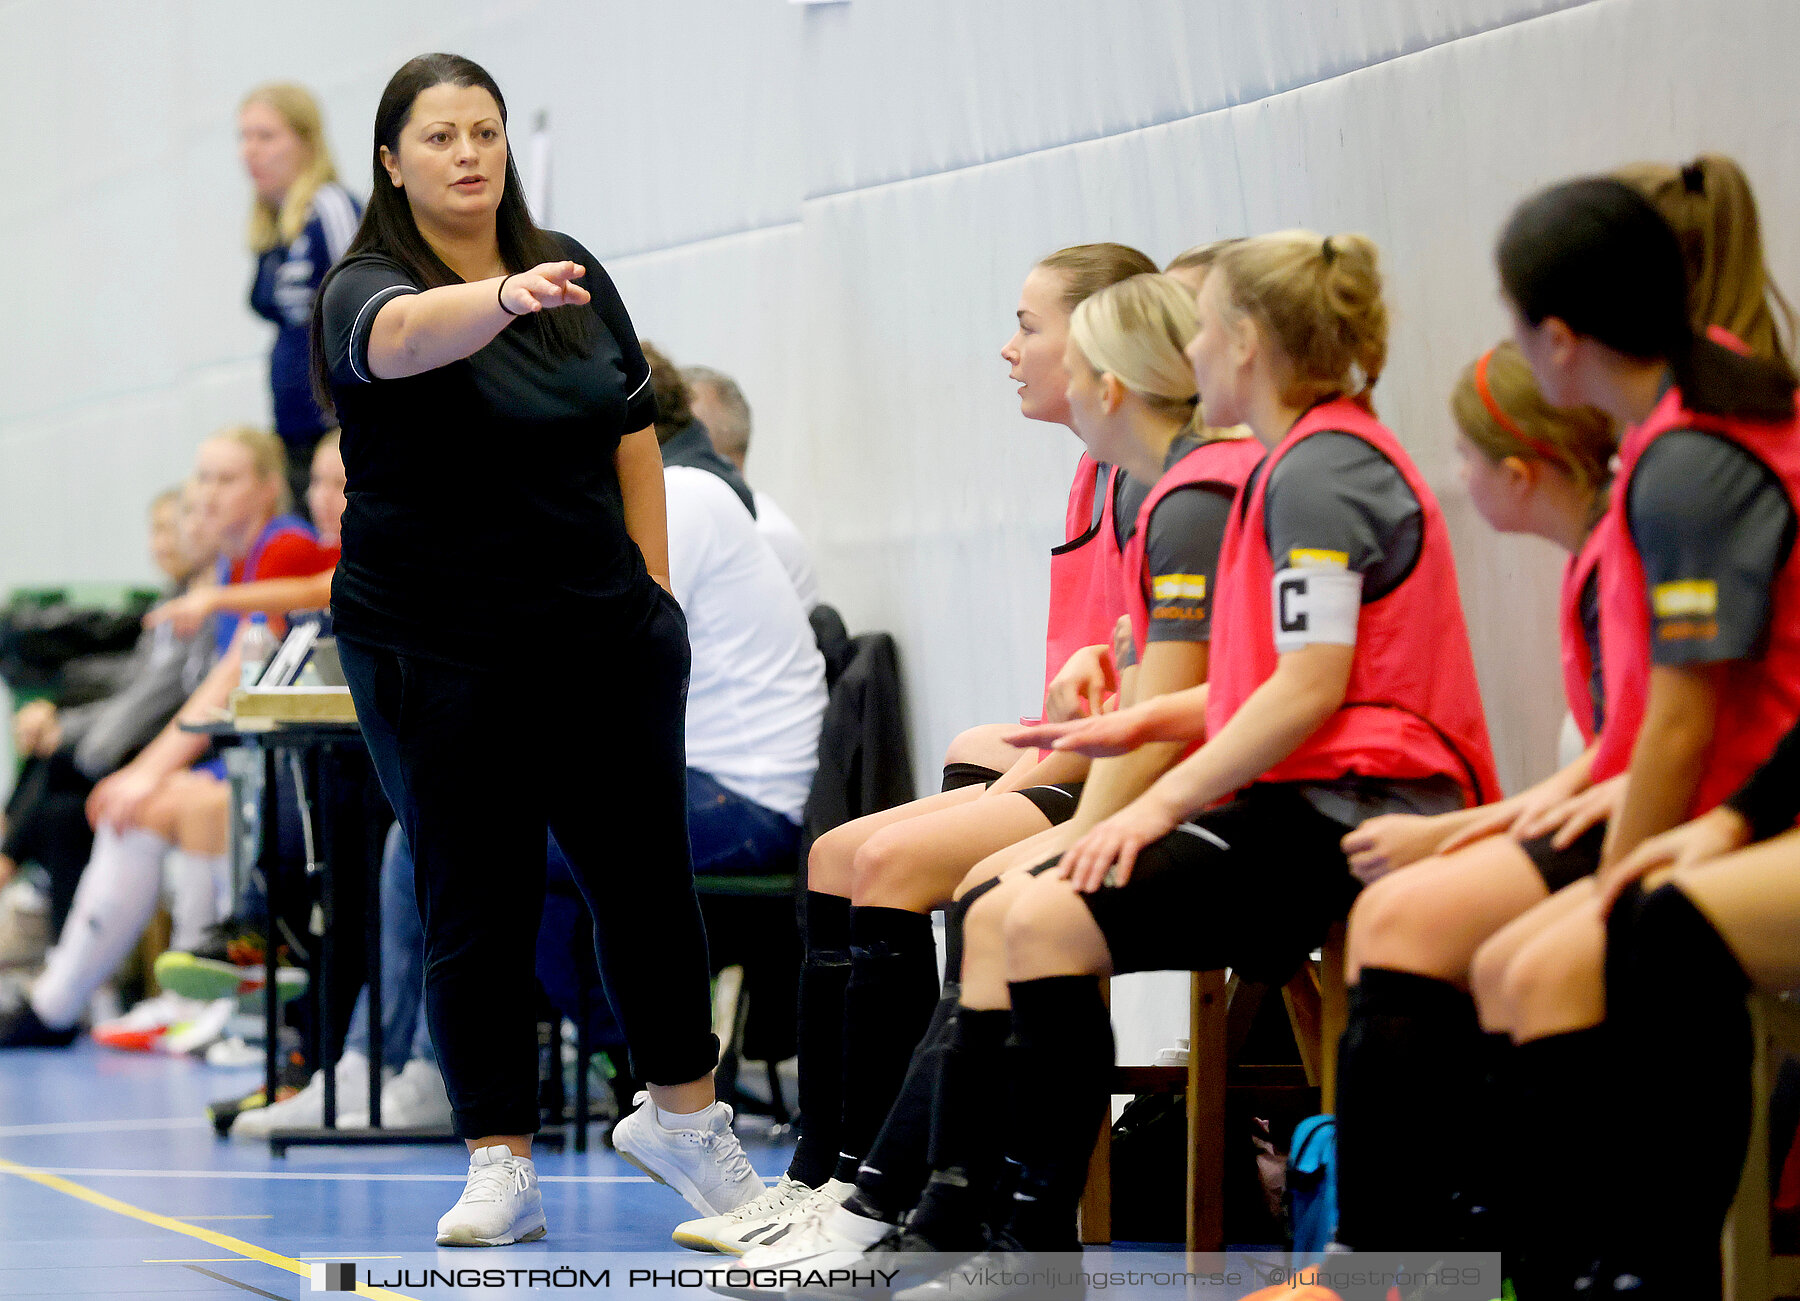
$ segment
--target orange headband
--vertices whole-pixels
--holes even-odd
[[[1487,379],[1487,369],[1494,350],[1490,349],[1477,360],[1474,371],[1476,389],[1486,409],[1499,426],[1541,459],[1567,466],[1570,459],[1562,450],[1543,440],[1528,434],[1507,415],[1494,397]]]

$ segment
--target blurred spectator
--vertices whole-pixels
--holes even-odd
[[[252,309],[278,327],[269,362],[275,430],[286,446],[292,496],[298,501],[306,494],[306,471],[316,443],[335,422],[317,403],[310,381],[308,334],[314,299],[328,269],[345,252],[360,219],[360,206],[337,181],[319,109],[310,92],[292,83],[271,83],[253,90],[241,104],[238,121],[241,155],[254,189],[248,235],[250,248],[258,260],[249,299]]]
[[[738,384],[730,377],[708,366],[693,366],[680,369],[692,414],[706,429],[716,452],[743,473],[751,434],[752,412]],[[767,493],[752,488],[753,510],[758,529],[776,554],[808,614],[819,602],[818,580],[810,550],[794,522]]]
[[[235,617],[258,610],[277,617],[296,611],[325,609],[329,604],[334,567],[295,577],[271,577],[252,582],[199,584],[159,605],[144,616],[147,628],[167,624],[180,636],[190,636],[215,614],[228,613]],[[333,550],[340,546],[341,520],[344,512],[346,477],[341,452],[341,433],[333,428],[321,438],[313,455],[306,496],[307,507],[322,547]]]
[[[701,469],[716,476],[728,485],[753,519],[756,513],[753,494],[736,466],[714,450],[708,431],[696,418],[690,405],[689,392],[679,370],[650,341],[641,341],[642,352],[651,369],[651,380],[656,409],[655,429],[664,467],[677,466]]]
[[[771,550],[718,477],[688,466],[666,468],[671,586],[686,616],[692,661],[686,713],[689,832],[696,874],[789,872],[796,866],[801,816],[812,782],[826,694],[823,663],[806,616]]]
[[[93,838],[82,807],[94,783],[131,758],[165,726],[211,663],[205,646],[196,648],[194,635],[146,628],[132,654],[119,691],[99,701],[62,710],[49,700],[30,701],[14,717],[14,748],[24,762],[6,811],[4,840],[0,840],[0,884],[12,877],[20,864],[35,862],[45,874],[44,925],[31,928],[45,939],[60,931]],[[192,487],[165,491],[152,502],[150,544],[153,559],[174,590],[209,585],[213,545],[200,528]],[[17,919],[7,909],[0,928],[0,966],[26,965],[43,954],[12,942]],[[8,896],[15,903],[29,903],[20,896]]]
[[[716,451],[747,476],[746,461],[751,431],[751,411],[740,387],[731,377],[711,367],[695,365],[682,367],[680,373],[687,386],[692,413],[706,428]]]
[[[208,743],[170,723],[129,762],[94,785],[85,807],[96,837],[59,941],[23,1003],[0,1014],[0,1047],[68,1045],[88,1000],[138,938],[157,906],[166,855],[174,891],[178,947],[194,946],[225,906],[228,794],[217,760],[201,763]],[[202,528],[217,541],[217,575],[223,583],[315,574],[336,564],[336,549],[320,546],[309,525],[287,513],[288,489],[281,443],[271,433],[234,427],[201,444],[194,481]],[[220,613],[212,643],[221,656],[179,712],[191,717],[224,705],[238,677],[237,615]]]

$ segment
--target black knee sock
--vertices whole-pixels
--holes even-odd
[[[962,897],[951,902],[945,909],[945,979],[947,984],[953,983],[960,984],[962,973],[966,920],[969,910],[976,901],[997,886],[998,878],[981,883],[972,888]]]
[[[1095,1138],[1108,1106],[1114,1051],[1110,1014],[1095,975],[1049,977],[1010,984],[1014,1030],[1010,1041],[1011,1075],[1016,1084],[1007,1154],[1019,1167],[1007,1230],[1025,1249],[1041,1251],[1079,1251],[1076,1218]]]
[[[1616,1162],[1595,1122],[1600,1110],[1618,1100],[1621,1082],[1611,1028],[1604,1025],[1541,1038],[1518,1046],[1513,1054],[1511,1104],[1504,1130],[1514,1145],[1504,1200],[1507,1210],[1506,1263],[1522,1300],[1572,1297],[1573,1281],[1585,1273],[1598,1251],[1597,1220],[1617,1181]]]
[[[852,1212],[890,1223],[899,1223],[917,1202],[929,1174],[928,1145],[938,1076],[949,1045],[960,990],[956,983],[947,983],[924,1036],[914,1051],[899,1092],[855,1177],[857,1190],[845,1204]]]
[[[1459,1195],[1467,1200],[1472,1174],[1463,1146],[1471,1122],[1479,1124],[1485,1074],[1481,1034],[1471,996],[1446,981],[1389,969],[1364,968],[1358,984],[1350,991],[1349,1016],[1339,1050],[1337,1152],[1340,1218],[1337,1237],[1347,1245],[1364,1250],[1442,1250],[1461,1245],[1462,1230],[1454,1207]]]
[[[939,995],[935,949],[930,916],[894,908],[853,905],[849,915],[851,970],[844,1003],[843,1114],[839,1161],[833,1177],[851,1182],[900,1090],[913,1053],[927,1027]]]
[[[1002,774],[997,770],[978,764],[958,761],[945,764],[943,769],[940,794],[975,785],[985,785],[998,779]]]
[[[848,898],[808,890],[805,899],[805,958],[801,973],[798,1012],[798,1040],[800,1135],[788,1171],[790,1176],[814,1188],[829,1179],[839,1152],[842,1115],[843,1008],[850,971]]]
[[[1750,987],[1739,962],[1717,931],[1681,890],[1671,884],[1644,895],[1626,895],[1608,920],[1607,1011],[1624,1057],[1631,1065],[1631,1093],[1616,1142],[1621,1171],[1610,1243],[1602,1256],[1610,1269],[1640,1276],[1664,1295],[1717,1296],[1717,1248],[1723,1221],[1737,1189],[1750,1130],[1753,1041],[1746,998]]]
[[[1011,1013],[1005,1009],[973,1009],[958,1007],[950,1019],[947,1046],[941,1058],[931,1120],[929,1158],[933,1173],[908,1224],[914,1231],[949,1249],[976,1234],[1001,1162],[1004,1137],[993,1116],[1006,1110],[1007,1097],[995,1094],[993,1086],[1005,1081],[1006,1042],[1011,1028]]]
[[[939,1078],[954,1037],[964,925],[970,904],[994,886],[990,881],[972,889],[964,899],[953,902],[946,909],[946,980],[928,1029],[913,1054],[899,1092],[856,1175],[858,1191],[846,1205],[856,1213],[895,1223],[916,1205],[931,1169],[928,1156]]]
[[[1508,1240],[1506,1195],[1508,1187],[1507,1169],[1513,1158],[1512,1137],[1509,1128],[1512,1106],[1515,1048],[1508,1033],[1483,1032],[1479,1048],[1481,1102],[1475,1114],[1479,1116],[1469,1147],[1469,1178],[1458,1209],[1466,1214],[1462,1222],[1467,1250],[1501,1251]]]

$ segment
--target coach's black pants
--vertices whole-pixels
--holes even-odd
[[[684,707],[689,654],[680,608],[659,590],[635,627],[614,628],[610,642],[584,645],[578,664],[557,646],[558,663],[504,674],[461,668],[340,638],[340,655],[372,757],[417,861],[415,883],[425,934],[425,1012],[462,1137],[532,1133],[538,1119],[534,942],[545,895],[545,830],[555,834],[596,923],[599,958],[639,1075],[657,1085],[702,1078],[716,1065],[705,936],[693,887],[685,817]]]

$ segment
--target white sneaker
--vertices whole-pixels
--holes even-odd
[[[730,1126],[734,1115],[729,1105],[717,1101],[702,1115],[703,1127],[678,1129],[665,1127],[647,1092],[637,1094],[635,1110],[618,1122],[613,1131],[613,1146],[620,1156],[658,1182],[677,1190],[702,1216],[720,1216],[762,1195],[765,1186],[751,1166]]]
[[[91,1032],[94,1039],[105,1046],[132,1051],[156,1051],[173,1027],[190,1021],[207,1010],[208,1004],[165,991],[157,996],[140,1001],[126,1014],[97,1023]]]
[[[672,1234],[673,1242],[692,1249],[739,1255],[757,1245],[776,1228],[798,1218],[811,1210],[841,1203],[856,1186],[846,1181],[830,1180],[817,1190],[784,1174],[777,1183],[749,1202],[725,1214],[688,1221],[678,1226]]]
[[[766,1236],[765,1240],[742,1255],[741,1262],[744,1270],[758,1270],[806,1262],[809,1270],[826,1268],[825,1259],[830,1258],[830,1267],[837,1268],[841,1260],[855,1260],[895,1226],[885,1222],[855,1214],[834,1200],[818,1206]]]
[[[384,1128],[404,1129],[450,1128],[453,1123],[453,1113],[442,1076],[435,1064],[422,1059],[413,1059],[392,1079],[384,1084],[382,1091],[382,1124]],[[346,1128],[367,1128],[369,1123],[368,1111],[365,1107],[342,1115],[340,1126]]]
[[[467,1182],[458,1203],[438,1221],[436,1243],[440,1246],[498,1246],[544,1238],[546,1226],[538,1180],[532,1159],[515,1156],[503,1143],[480,1148],[472,1154]]]
[[[262,1064],[265,1059],[264,1049],[260,1044],[254,1045],[239,1037],[233,1036],[214,1043],[205,1050],[205,1060],[209,1066],[230,1069],[242,1069]]]
[[[48,920],[48,898],[23,876],[18,876],[8,885],[0,889],[0,969],[36,970],[42,967],[49,947]]]
[[[198,1013],[187,1019],[168,1026],[167,1032],[155,1044],[156,1050],[167,1054],[184,1055],[200,1053],[220,1040],[228,1023],[235,1012],[235,999],[223,998],[204,1005]]]
[[[315,1128],[323,1124],[323,1072],[315,1072],[308,1084],[298,1093],[274,1105],[240,1113],[233,1122],[229,1133],[233,1139],[266,1139],[274,1129]],[[365,1128],[368,1108],[368,1059],[361,1053],[353,1050],[344,1054],[335,1070],[339,1127],[353,1128],[348,1122],[355,1113],[362,1113]]]

